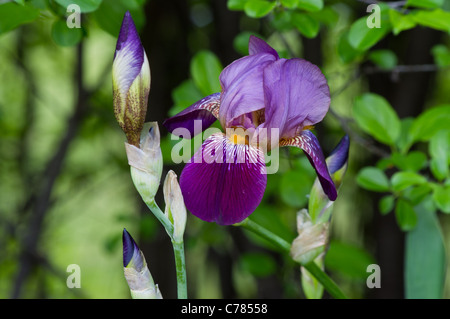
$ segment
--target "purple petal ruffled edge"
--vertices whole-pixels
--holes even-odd
[[[330,94],[328,85],[325,77],[317,66],[305,60],[296,58],[294,59],[280,59],[266,67],[264,70],[264,85],[266,121],[263,126],[268,129],[278,127],[280,138],[291,138],[299,134],[305,126],[311,126],[321,121],[327,113],[330,103]]]
[[[192,137],[200,133],[212,125],[216,120],[219,113],[221,93],[215,93],[200,100],[174,116],[164,121],[163,124],[172,134],[177,128],[183,128],[187,129]],[[198,129],[200,123],[196,124],[196,120],[201,122],[201,127]],[[186,136],[181,136],[184,138],[190,138]]]
[[[192,214],[207,222],[215,222],[221,225],[231,225],[242,221],[246,218],[257,208],[263,197],[267,182],[266,170],[263,153],[256,148],[243,144],[233,144],[226,135],[220,133],[211,135],[204,143],[191,160],[184,168],[180,177],[180,184],[186,207]]]
[[[337,191],[334,183],[331,177],[322,151],[319,143],[317,139],[313,133],[308,130],[304,130],[297,136],[293,138],[280,140],[280,146],[295,146],[301,148],[307,156],[311,164],[315,169],[320,182],[322,186],[324,192],[328,197],[332,201],[336,200],[337,196]]]

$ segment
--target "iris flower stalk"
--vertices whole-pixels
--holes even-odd
[[[267,182],[266,158],[268,153],[284,146],[298,147],[302,149],[315,169],[322,188],[329,199],[334,202],[337,195],[336,188],[330,175],[318,140],[311,131],[312,127],[323,119],[328,110],[330,102],[330,93],[326,79],[318,67],[303,59],[284,59],[279,57],[276,51],[261,39],[251,36],[249,42],[249,55],[236,60],[226,67],[220,75],[221,92],[207,96],[164,122],[165,127],[176,136],[182,130],[187,131],[190,137],[200,133],[196,128],[199,121],[203,131],[218,119],[226,132],[213,134],[204,141],[201,147],[184,167],[180,177],[180,184],[187,209],[194,215],[207,222],[215,222],[222,225],[229,225],[241,222],[253,212],[262,200]]]
[[[163,161],[160,146],[160,136],[158,126],[156,122],[145,123],[147,108],[147,101],[150,90],[150,67],[142,44],[130,13],[126,12],[121,27],[114,57],[112,74],[113,80],[113,99],[115,116],[127,139],[125,146],[132,179],[137,190],[148,207],[164,227],[172,241],[175,259],[178,287],[178,298],[187,298],[186,276],[183,237],[186,221],[186,210],[181,192],[179,188],[176,175],[172,172],[167,175],[164,187],[164,194],[166,202],[166,211],[163,213],[155,201],[155,195],[159,187],[162,173]],[[149,282],[153,281],[145,276],[135,277],[135,281],[141,280]]]

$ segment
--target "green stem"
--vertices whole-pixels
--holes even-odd
[[[187,299],[187,291],[186,272],[185,261],[184,246],[184,242],[178,242],[172,241],[174,252],[176,269],[177,279],[177,285],[178,299]]]
[[[169,219],[167,217],[161,210],[153,198],[151,201],[145,201],[146,204],[155,216],[161,223],[164,227],[171,238],[172,240],[173,238],[173,226]]]
[[[290,243],[260,225],[251,220],[247,218],[247,219],[240,223],[235,226],[241,226],[259,235],[274,244],[284,252],[289,254],[291,245]],[[302,265],[305,269],[309,271],[311,275],[315,277],[323,286],[328,292],[331,296],[337,299],[348,299],[345,295],[331,278],[323,271],[313,261],[305,265]]]

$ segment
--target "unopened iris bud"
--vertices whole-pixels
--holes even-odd
[[[117,120],[119,124],[125,133],[129,144],[139,147],[139,142],[140,134],[144,124],[147,108],[147,103],[151,80],[150,69],[146,54],[140,40],[139,36],[132,18],[129,12],[126,12],[122,24],[117,43],[114,58],[112,71],[114,112]]]
[[[292,244],[290,253],[292,258],[297,262],[303,265],[307,264],[312,261],[322,253],[324,252],[328,241],[328,228],[329,224],[328,222],[316,224],[313,224],[309,215],[306,209],[303,209],[297,213],[297,229],[299,234]]]
[[[143,254],[129,233],[124,228],[123,233],[123,258],[124,274],[130,289],[131,295],[133,299],[162,299],[162,296],[157,285],[155,285]]]
[[[163,161],[160,146],[160,135],[157,122],[145,123],[142,133],[141,140],[139,147],[126,143],[125,144],[128,160],[131,170],[131,176],[135,186],[145,203],[148,203],[154,200],[155,195],[159,187],[163,165]]]
[[[171,169],[166,176],[163,188],[165,203],[166,203],[165,212],[166,215],[173,225],[174,228],[173,233],[173,240],[178,243],[182,242],[186,224],[187,214],[185,205],[181,190],[177,180],[177,176]]]

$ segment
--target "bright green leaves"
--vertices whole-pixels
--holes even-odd
[[[444,11],[440,9],[436,9],[432,11],[421,10],[417,11],[410,14],[414,21],[423,26],[450,33],[450,12]]]
[[[313,38],[317,35],[319,31],[320,25],[319,21],[313,18],[311,15],[303,13],[298,13],[296,12],[292,14],[291,19],[292,23],[298,30],[301,33],[306,37],[309,38]]]
[[[444,105],[435,107],[424,112],[415,119],[409,130],[409,134],[413,142],[420,141],[427,141],[435,134],[439,131],[443,129],[448,128],[448,124],[450,123],[450,105]]]
[[[362,51],[368,50],[385,36],[391,30],[391,26],[386,6],[382,5],[372,7],[372,12],[369,16],[360,18],[353,23],[349,31],[348,40],[351,46],[357,50]]]
[[[369,53],[368,58],[373,62],[381,69],[386,70],[390,70],[394,68],[397,64],[397,57],[393,51],[389,50],[376,50]]]
[[[444,45],[440,44],[435,46],[434,46],[431,51],[433,55],[435,63],[441,68],[450,66],[450,51],[448,47]]]
[[[212,52],[208,51],[200,51],[193,57],[191,62],[190,69],[192,78],[197,87],[198,87],[204,96],[221,91],[219,79],[219,76],[222,70],[222,66],[218,58]]]
[[[391,179],[392,187],[393,192],[398,192],[403,190],[411,186],[416,185],[420,185],[426,183],[427,181],[425,177],[417,173],[413,172],[406,172],[402,171],[394,174]]]
[[[244,10],[247,15],[252,18],[259,18],[263,17],[267,15],[275,8],[277,2],[265,0],[249,0],[245,3],[244,8]]]
[[[324,1],[322,0],[298,0],[297,3],[297,8],[307,10],[305,11],[314,12],[319,11],[323,9],[324,5]]]
[[[372,136],[380,142],[390,145],[394,145],[400,134],[401,127],[399,118],[388,102],[381,96],[369,93],[361,96],[356,99],[353,109],[353,114],[357,123],[364,131]]]
[[[11,2],[0,4],[0,34],[10,31],[19,26],[33,21],[38,18],[39,14],[39,10],[30,6],[26,5],[21,5]]]
[[[357,177],[357,183],[362,187],[368,190],[379,192],[385,192],[390,190],[390,186],[389,181],[383,171],[377,168],[373,167],[367,167],[362,169],[359,173]]]
[[[450,185],[436,185],[433,191],[433,199],[438,209],[445,213],[450,213]]]
[[[407,299],[423,299],[428,298],[433,299],[442,298],[445,279],[446,254],[442,234],[437,216],[433,209],[424,203],[416,207],[417,215],[417,226],[406,235],[405,272],[405,294]]]
[[[444,0],[407,0],[406,3],[407,6],[413,6],[421,8],[425,8],[432,9],[437,8],[442,6],[444,2]]]
[[[450,130],[441,130],[433,136],[430,140],[429,147],[429,151],[431,158],[430,168],[433,174],[437,180],[441,181],[449,176],[450,154]]]
[[[80,42],[83,36],[83,32],[81,28],[69,28],[65,20],[56,20],[52,26],[51,35],[55,43],[61,46],[71,46],[75,45]]]
[[[416,26],[417,23],[415,21],[410,15],[407,15],[403,14],[396,10],[390,8],[389,13],[389,17],[393,32],[394,35],[398,35],[401,31],[404,31],[412,28]]]
[[[400,228],[404,231],[409,231],[413,229],[416,225],[417,223],[417,216],[415,211],[413,207],[410,202],[401,198],[399,200],[398,198],[395,208],[395,214],[397,222]]]
[[[75,3],[80,7],[80,11],[83,13],[93,12],[93,11],[97,10],[102,2],[102,0],[79,0]],[[56,2],[62,6],[62,7],[67,8],[69,5],[74,4],[74,0],[55,0],[55,2]]]

